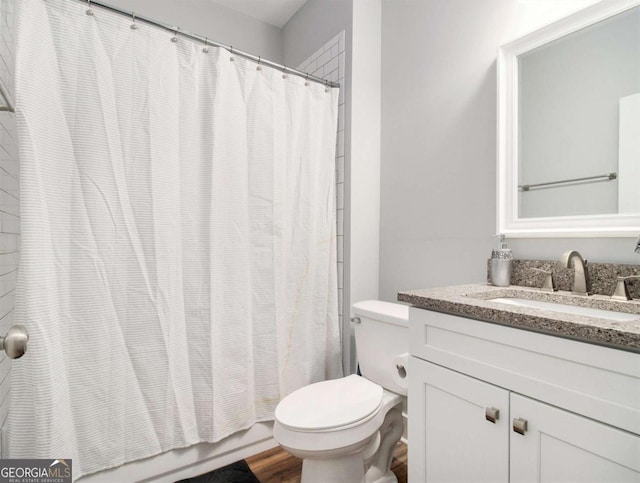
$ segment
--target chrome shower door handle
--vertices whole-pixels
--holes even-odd
[[[27,344],[29,337],[28,333],[25,327],[20,325],[15,325],[10,328],[5,336],[0,338],[0,350],[4,350],[9,358],[14,359],[20,358],[27,350]]]

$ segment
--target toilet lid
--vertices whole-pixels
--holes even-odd
[[[362,377],[355,375],[351,375],[344,378],[315,383],[295,391],[283,399],[276,408],[275,416],[279,423],[291,428],[310,431],[328,429],[348,425],[365,418],[378,409],[382,401],[383,391],[382,387]]]

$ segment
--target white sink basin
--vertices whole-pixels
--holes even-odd
[[[570,314],[601,318],[619,321],[626,321],[639,319],[640,315],[592,308],[551,302],[525,299],[510,297],[500,297],[498,298],[490,299],[490,301],[516,306],[523,307],[536,308],[544,310]]]

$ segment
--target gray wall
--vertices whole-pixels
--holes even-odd
[[[136,14],[179,27],[183,30],[191,33],[209,37],[213,40],[268,59],[280,63],[282,62],[282,35],[280,29],[272,25],[252,18],[207,0],[192,0],[186,1],[164,0],[108,0],[106,3],[127,11],[134,11]]]
[[[496,144],[496,50],[501,41],[512,0],[469,0],[408,0],[383,2],[382,102],[381,263],[381,298],[395,301],[397,291],[478,281],[483,280],[495,228]]]
[[[380,297],[393,302],[399,290],[485,281],[486,261],[494,244],[492,237],[496,228],[496,51],[500,45],[555,18],[593,2],[589,0],[566,2],[517,2],[513,0],[385,0],[383,4],[382,43],[382,166],[381,191]],[[516,257],[555,260],[568,248],[579,249],[590,261],[640,263],[640,256],[633,254],[634,239],[581,238],[577,239],[527,239],[509,240]]]
[[[289,21],[282,29],[283,47],[283,63],[292,67],[298,65],[325,43],[343,30],[346,32],[347,65],[351,64],[352,0],[308,0],[303,6]]]

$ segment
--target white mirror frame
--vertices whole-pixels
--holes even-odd
[[[602,0],[602,1],[559,20],[524,36],[501,47],[498,53],[498,155],[497,224],[498,232],[513,238],[548,237],[578,237],[587,236],[610,237],[632,237],[640,234],[640,214],[618,214],[532,218],[518,218],[518,124],[518,55],[536,48],[639,5],[640,0]]]

